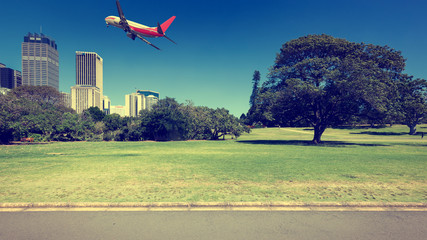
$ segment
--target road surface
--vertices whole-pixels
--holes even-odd
[[[131,211],[116,211],[112,212],[98,211],[53,211],[27,212],[0,212],[0,239],[48,239],[62,240],[79,239],[148,239],[152,240],[161,239],[222,239],[242,239],[246,240],[255,239],[329,239],[373,239],[378,240],[385,239],[389,240],[396,239],[427,239],[427,211],[420,212],[414,211],[409,212],[401,211],[369,212],[351,211],[338,212],[330,211],[325,212],[313,211],[201,211],[194,212],[188,211],[163,211],[153,212]]]

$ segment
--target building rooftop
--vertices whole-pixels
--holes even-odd
[[[160,98],[159,95],[160,95],[159,92],[152,91],[150,90],[137,90],[137,93],[140,94],[145,95],[147,97],[151,95],[156,96],[154,97]]]
[[[42,43],[47,44],[56,49],[57,49],[57,45],[55,41],[47,36],[46,36],[43,34],[32,33],[28,33],[25,37],[24,35],[24,42],[38,43]]]

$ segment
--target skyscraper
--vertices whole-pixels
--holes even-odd
[[[33,34],[29,33],[24,37],[24,41],[22,44],[22,85],[43,86],[51,86],[59,90],[59,56],[56,42],[50,38],[42,34]]]
[[[16,70],[10,69],[12,68],[7,68],[6,65],[0,63],[0,87],[2,88],[6,88],[11,89],[22,85],[22,79],[21,72]]]
[[[97,107],[103,111],[103,60],[97,53],[91,52],[86,52],[76,51],[76,86],[71,87],[71,107],[78,113],[84,112],[82,111],[91,107]]]
[[[87,86],[94,86],[99,88],[101,93],[103,93],[103,60],[97,53],[93,52],[88,52],[76,51],[76,85]]]

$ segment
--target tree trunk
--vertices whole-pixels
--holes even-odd
[[[319,124],[319,125],[314,126],[314,136],[312,142],[315,144],[319,144],[321,141],[321,137],[324,132],[326,128],[326,127]]]
[[[415,135],[416,131],[416,124],[411,124],[413,125],[408,125],[408,126],[410,129],[409,135]]]

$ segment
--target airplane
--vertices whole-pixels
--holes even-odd
[[[111,25],[115,27],[119,28],[125,31],[127,36],[133,40],[137,37],[149,45],[159,50],[161,49],[148,41],[143,37],[148,37],[152,38],[163,37],[176,44],[174,41],[165,35],[166,31],[174,20],[175,20],[176,16],[173,16],[163,23],[161,24],[157,23],[157,27],[149,27],[126,19],[123,13],[119,0],[116,0],[117,10],[118,8],[119,17],[115,16],[109,16],[105,18],[107,26]]]

